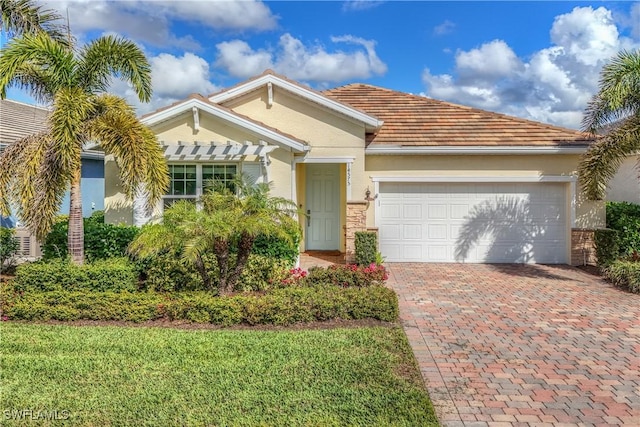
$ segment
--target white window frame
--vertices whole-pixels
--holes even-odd
[[[163,211],[165,208],[165,200],[192,200],[197,201],[198,198],[202,196],[204,190],[203,185],[204,181],[202,172],[203,166],[236,166],[236,176],[241,173],[241,162],[201,162],[197,163],[189,162],[170,162],[168,166],[196,166],[196,195],[175,195],[165,194],[162,198],[162,203]],[[170,175],[171,182],[173,179]]]

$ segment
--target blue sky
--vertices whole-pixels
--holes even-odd
[[[155,94],[151,104],[140,105],[126,85],[115,81],[111,90],[129,99],[141,114],[175,101],[194,91],[206,95],[270,68],[317,89],[332,87],[357,81],[569,127],[578,128],[586,102],[597,89],[598,74],[603,64],[620,49],[640,49],[640,2],[438,2],[356,1],[338,2],[180,1],[86,1],[50,1],[45,4],[69,15],[73,31],[82,43],[107,32],[132,38],[145,50],[152,64]],[[10,98],[27,100],[23,94],[13,91]]]

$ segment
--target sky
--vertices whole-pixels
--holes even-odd
[[[502,2],[423,1],[284,1],[276,2],[248,0],[209,1],[101,0],[55,0],[42,3],[69,17],[71,30],[81,44],[105,34],[116,34],[133,40],[145,51],[152,68],[154,95],[151,103],[141,104],[127,85],[119,81],[112,83],[111,91],[124,97],[143,114],[181,99],[193,92],[208,95],[261,73],[267,68],[319,90],[357,82],[370,84],[571,128],[579,128],[584,108],[597,89],[600,70],[619,50],[640,48],[640,2],[574,1]],[[12,90],[8,98],[31,102],[24,93]]]

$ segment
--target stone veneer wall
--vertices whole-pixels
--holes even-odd
[[[367,201],[349,201],[347,204],[346,227],[346,249],[345,260],[347,263],[351,263],[355,261],[355,233],[359,231],[367,231],[366,220]]]
[[[594,233],[595,229],[572,229],[571,236],[571,265],[581,265],[585,264],[590,265],[597,265],[597,259],[595,250]]]

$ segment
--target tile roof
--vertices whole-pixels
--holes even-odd
[[[593,140],[587,134],[572,130],[442,101],[364,84],[351,84],[324,91],[324,95],[362,110],[384,121],[382,128],[376,133],[367,135],[367,145],[430,146],[586,146]]]
[[[22,138],[46,129],[49,110],[43,107],[36,106],[5,99],[0,99],[0,143],[4,144],[8,144]]]
[[[0,99],[0,152],[2,152],[6,146],[20,139],[40,132],[46,130],[47,126],[47,121],[50,110],[44,107],[28,104],[6,99]],[[82,154],[82,158],[100,160],[104,158],[104,153],[96,150],[83,150]]]

